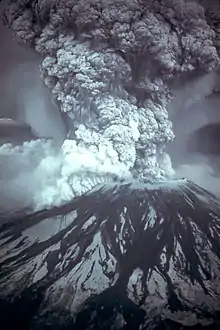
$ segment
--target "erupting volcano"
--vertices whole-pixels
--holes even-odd
[[[29,215],[8,220],[5,216],[1,231],[0,281],[1,295],[1,311],[0,321],[4,329],[13,329],[18,326],[23,329],[120,329],[171,329],[187,329],[218,328],[220,320],[219,286],[220,266],[220,202],[207,192],[190,181],[184,179],[152,185],[143,185],[127,184],[98,187],[89,193],[62,207],[42,211]]]
[[[0,30],[1,48],[0,57],[0,136],[0,330],[120,330],[220,329],[220,169],[219,146],[220,16],[219,1],[193,0],[148,0],[2,0],[0,8],[2,23]]]

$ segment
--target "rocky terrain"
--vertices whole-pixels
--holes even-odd
[[[219,284],[220,274],[220,202],[213,196],[190,181],[183,179],[167,183],[147,184],[124,183],[120,185],[101,186],[63,206],[30,214],[13,216],[1,215],[0,246],[0,288],[1,308],[0,319],[1,329],[82,329],[124,329],[218,329],[220,325],[220,288]]]

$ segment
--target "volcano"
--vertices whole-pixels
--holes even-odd
[[[7,216],[1,215],[0,254],[0,319],[1,329],[71,329],[75,330],[94,329],[133,329],[220,329],[220,285],[220,202],[212,195],[189,180],[183,179],[153,184],[144,184],[126,183],[113,185],[98,186],[86,194],[62,206],[25,215]]]

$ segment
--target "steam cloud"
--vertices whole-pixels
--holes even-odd
[[[131,178],[142,181],[166,180],[174,176],[185,175],[209,189],[214,170],[210,165],[208,157],[189,159],[186,148],[186,141],[189,134],[204,124],[217,119],[206,112],[195,109],[210,96],[218,84],[219,50],[219,15],[214,2],[198,1],[175,1],[169,0],[149,2],[121,0],[116,2],[112,0],[103,1],[45,0],[40,2],[36,1],[8,1],[5,8],[4,19],[5,24],[10,27],[17,42],[26,46],[32,46],[43,59],[41,65],[41,78],[50,89],[55,104],[52,115],[51,103],[43,101],[42,94],[46,91],[39,86],[40,82],[36,79],[31,89],[23,91],[18,97],[22,110],[23,119],[31,125],[40,137],[53,137],[61,141],[65,131],[57,111],[58,106],[65,117],[69,128],[69,133],[59,152],[51,158],[48,148],[41,140],[42,155],[57,165],[50,170],[44,172],[41,162],[43,158],[39,155],[39,164],[34,167],[37,178],[45,178],[36,181],[41,183],[32,190],[40,192],[34,198],[36,205],[56,203],[82,193],[93,187],[96,183]],[[18,78],[24,70],[36,74],[36,58],[29,67],[20,66],[17,72],[12,71]],[[31,146],[24,144],[22,152]],[[38,144],[32,143],[33,151]],[[176,133],[175,144],[171,143]],[[169,154],[173,156],[173,166]],[[9,86],[12,81],[9,75]],[[183,161],[185,155],[187,162]]]

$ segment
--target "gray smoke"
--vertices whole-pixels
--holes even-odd
[[[58,108],[51,106],[51,98],[68,120],[69,133],[57,156],[59,171],[49,176],[51,189],[47,189],[47,180],[42,181],[46,183],[39,191],[48,193],[46,200],[57,203],[60,195],[60,201],[85,192],[97,183],[122,179],[130,179],[155,182],[185,175],[209,189],[213,187],[208,184],[217,172],[212,166],[209,157],[188,154],[186,146],[186,142],[191,133],[212,120],[217,120],[217,115],[213,105],[213,116],[206,111],[204,103],[218,85],[220,26],[219,14],[214,5],[210,7],[210,2],[202,1],[169,0],[157,1],[138,1],[121,0],[116,2],[112,0],[102,1],[87,0],[33,1],[26,7],[26,1],[14,1],[8,0],[3,20],[13,33],[14,39],[24,47],[21,52],[26,52],[29,45],[41,56],[33,55],[32,60],[3,71],[5,90],[16,90],[16,100],[12,102],[10,96],[3,102],[17,111],[16,118],[28,122],[40,137],[50,137],[61,142],[66,132],[61,123]],[[50,90],[50,95],[38,78],[38,68],[41,60],[41,78]],[[173,166],[169,154],[172,156]]]

